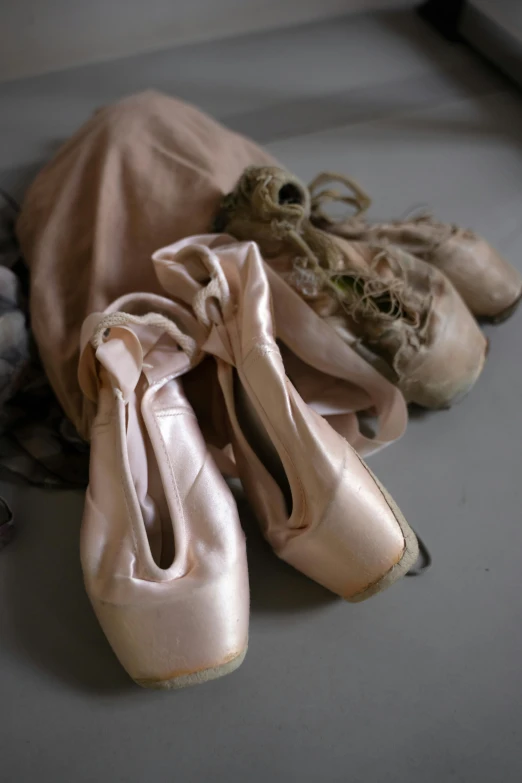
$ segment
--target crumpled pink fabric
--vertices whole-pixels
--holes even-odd
[[[91,312],[105,310],[116,298],[131,292],[161,293],[150,258],[157,248],[187,236],[207,232],[224,194],[230,191],[246,166],[273,162],[273,158],[254,143],[230,131],[189,104],[149,90],[97,111],[39,174],[25,197],[16,231],[31,273],[31,324],[47,375],[63,408],[84,438],[88,438],[94,412],[93,405],[82,396],[77,378],[81,324]]]

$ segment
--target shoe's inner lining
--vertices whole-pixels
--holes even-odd
[[[174,540],[174,533],[165,493],[160,476],[159,469],[155,453],[151,441],[147,437],[147,461],[149,468],[149,483],[148,494],[154,504],[156,512],[155,525],[149,536],[149,543],[155,563],[162,569],[167,569],[172,565],[175,553]]]
[[[283,464],[275,447],[251,400],[240,381],[237,372],[234,372],[234,394],[236,415],[241,429],[245,438],[258,458],[280,488],[284,498],[289,518],[293,508],[293,500],[290,485]]]
[[[278,200],[280,204],[304,204],[305,199],[301,189],[296,183],[289,182],[281,187],[278,194]]]
[[[148,384],[143,376],[137,385],[134,401],[129,402],[127,409],[127,443],[133,445],[128,451],[129,462],[136,489],[152,557],[158,567],[166,569],[172,565],[175,554],[174,532],[157,460],[141,410],[141,401]]]

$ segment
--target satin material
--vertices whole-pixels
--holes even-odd
[[[263,261],[254,242],[239,243],[226,236],[202,236],[185,239],[155,253],[154,262],[160,283],[168,293],[190,305],[201,324],[209,331],[202,350],[216,357],[219,379],[225,400],[239,475],[268,541],[280,557],[340,596],[357,600],[393,570],[398,578],[416,558],[416,539],[394,503],[385,494],[355,450],[320,415],[308,407],[286,375],[276,337],[269,285]],[[355,361],[343,366],[343,377],[357,385],[362,367]],[[294,338],[293,348],[307,347]],[[323,369],[330,368],[325,351]],[[303,304],[313,323],[315,315]],[[354,367],[353,380],[350,376],[350,366]]]
[[[104,314],[93,314],[84,322],[79,380],[85,395],[98,407],[91,433],[90,477],[81,532],[81,560],[87,592],[101,625],[115,653],[131,677],[144,686],[171,687],[217,676],[245,654],[248,636],[249,592],[245,544],[234,499],[207,449],[193,411],[184,394],[183,377],[203,356],[198,350],[189,357],[169,335],[156,326],[145,324],[110,327],[96,351],[90,342]],[[163,313],[193,338],[195,347],[206,333],[185,308],[160,296],[131,295],[114,302],[108,312]]]
[[[364,456],[373,453],[403,436],[407,423],[407,410],[405,401],[400,391],[367,362],[326,323],[266,264],[262,264],[263,287],[267,278],[270,285],[270,295],[265,303],[259,303],[259,309],[265,308],[265,315],[270,316],[278,339],[283,345],[283,354],[293,382],[304,401],[320,414]],[[190,302],[200,289],[192,269],[177,267],[176,290],[172,289],[170,266],[163,262],[171,257],[170,248],[155,252],[153,257],[158,278],[165,289],[183,301]],[[232,238],[221,235],[203,235],[186,240],[189,244],[200,241],[211,248],[236,242]],[[361,432],[358,414],[367,414],[375,420],[375,430],[372,437]],[[259,283],[251,283],[256,290]]]
[[[408,419],[406,403],[402,393],[365,360],[322,319],[314,313],[292,288],[268,265],[264,263],[264,270],[270,285],[277,338],[285,345],[284,353],[293,382],[305,402],[326,418],[332,427],[347,439],[360,454],[369,455],[394,442],[404,434]],[[376,427],[372,437],[362,434],[358,414],[365,413],[376,419]]]

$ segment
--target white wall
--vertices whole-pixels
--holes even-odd
[[[0,0],[0,81],[22,77],[82,64],[130,55],[183,43],[304,22],[348,12],[414,4],[405,0]]]

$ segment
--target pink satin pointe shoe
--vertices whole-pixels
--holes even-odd
[[[311,221],[311,201],[307,188],[294,176],[279,167],[265,166],[247,168],[235,189],[224,201],[216,225],[241,240],[251,239],[257,242],[266,261],[324,319],[342,336],[351,341],[356,336],[365,347],[385,362],[394,380],[408,400],[430,408],[447,407],[470,391],[482,370],[486,355],[487,343],[471,314],[450,281],[434,267],[406,252],[389,244],[380,245],[362,241],[348,241],[317,228]]]
[[[254,242],[236,243],[229,237],[204,236],[189,238],[157,252],[153,259],[159,280],[166,292],[188,304],[209,335],[201,348],[216,358],[218,376],[226,405],[237,468],[245,490],[269,543],[279,557],[338,595],[352,601],[361,601],[391,585],[414,564],[418,551],[416,538],[396,505],[352,447],[319,415],[304,403],[287,376],[275,337],[269,287],[260,253]]]
[[[84,394],[98,406],[91,434],[90,478],[81,533],[81,560],[87,592],[104,633],[124,668],[140,686],[156,688],[177,688],[210,680],[235,670],[242,662],[248,645],[249,589],[244,538],[233,497],[206,448],[193,411],[184,394],[183,377],[202,357],[197,348],[199,328],[192,316],[181,306],[159,296],[142,294],[122,297],[105,313],[89,315],[83,326],[79,379]]]
[[[427,214],[387,223],[370,223],[364,219],[364,214],[371,204],[369,197],[350,179],[341,175],[323,173],[317,176],[309,187],[312,199],[311,216],[312,222],[320,228],[348,239],[379,243],[387,242],[406,250],[442,271],[453,284],[470,310],[477,318],[499,322],[510,316],[518,306],[522,295],[522,277],[486,240],[470,230],[436,220]],[[330,201],[342,201],[355,209],[355,215],[344,220],[331,219],[323,207]],[[332,183],[348,188],[348,196],[341,191],[323,187]]]

